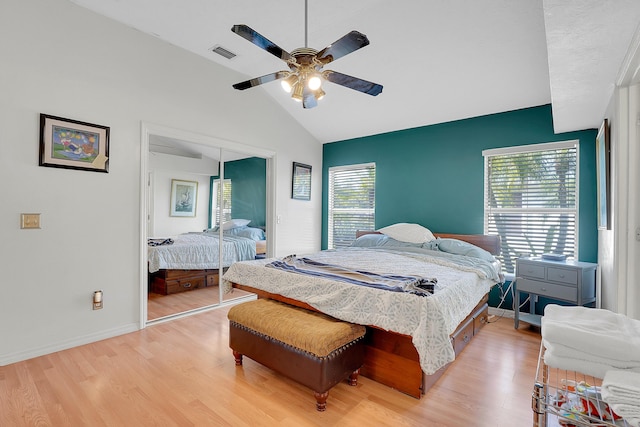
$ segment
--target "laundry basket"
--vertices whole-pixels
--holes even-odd
[[[610,410],[608,405],[603,401],[598,391],[603,379],[572,371],[548,367],[544,362],[545,346],[541,344],[534,387],[532,395],[533,427],[570,427],[574,426],[579,427],[585,426],[592,427],[601,426],[624,427],[632,427],[624,419],[620,418]]]

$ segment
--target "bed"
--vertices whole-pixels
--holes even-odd
[[[252,227],[246,224],[239,223],[240,225],[225,229],[223,233],[226,236],[243,237],[254,241],[256,248],[256,254],[258,257],[266,255],[266,235],[263,229],[258,227]],[[218,233],[216,229],[212,230],[205,230],[208,232]]]
[[[486,322],[488,315],[488,293],[491,287],[502,280],[499,263],[491,254],[499,254],[500,242],[499,236],[443,234],[435,234],[429,242],[403,244],[400,248],[388,234],[368,232],[359,234],[354,247],[337,250],[323,251],[305,256],[318,262],[373,273],[384,273],[410,274],[437,279],[432,295],[428,296],[402,292],[389,292],[321,277],[311,277],[267,267],[274,259],[240,262],[233,264],[222,277],[226,290],[237,288],[306,308],[319,311],[340,319],[367,326],[366,359],[362,371],[363,375],[417,398],[422,396]],[[462,253],[480,255],[487,258],[478,262],[474,257]]]
[[[149,239],[148,251],[149,291],[164,295],[191,290],[218,284],[219,269],[228,267],[238,261],[255,259],[257,254],[256,243],[253,239],[224,233],[223,244],[222,267],[220,263],[220,241],[218,233],[204,231],[181,234],[169,239]]]

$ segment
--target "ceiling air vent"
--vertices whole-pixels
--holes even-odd
[[[219,45],[216,45],[209,49],[215,53],[220,55],[227,59],[232,59],[236,56],[238,56],[236,54],[224,48]]]

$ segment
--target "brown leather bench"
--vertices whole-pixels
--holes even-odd
[[[355,386],[364,358],[363,338],[366,331],[364,326],[341,321],[320,313],[307,310],[269,299],[260,299],[233,306],[227,313],[230,321],[229,344],[234,354],[236,365],[242,365],[243,355],[313,390],[316,400],[317,411],[325,411],[329,389],[348,378],[349,384]]]

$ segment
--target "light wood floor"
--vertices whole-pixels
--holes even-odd
[[[208,286],[206,287],[168,295],[162,295],[151,292],[148,293],[147,308],[147,320],[153,320],[172,315],[217,304],[220,302],[219,286]],[[230,293],[223,293],[222,301],[226,301],[251,295],[250,293],[239,289],[233,289]]]
[[[246,358],[243,367],[236,367],[228,343],[227,307],[216,310],[151,326],[141,331],[14,364],[0,368],[0,426],[357,426],[465,426],[516,427],[532,425],[531,394],[535,375],[540,339],[540,334],[523,326],[514,331],[512,319],[501,319],[485,327],[432,389],[420,401],[361,376],[356,388],[341,383],[330,391],[325,413],[315,411],[315,400],[311,391]]]

